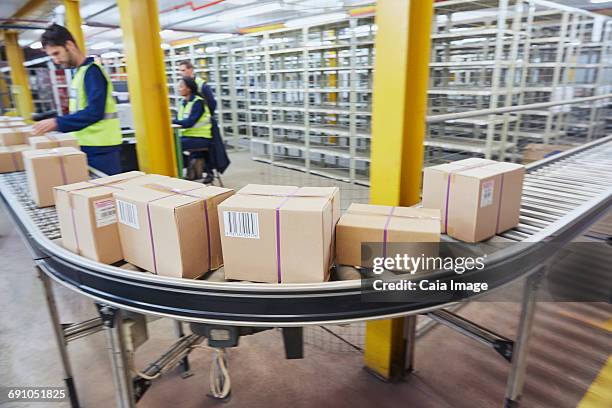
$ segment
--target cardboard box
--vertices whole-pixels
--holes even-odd
[[[118,232],[114,192],[125,187],[125,182],[140,178],[151,179],[146,177],[144,172],[133,171],[83,182],[54,187],[54,194],[57,212],[62,239],[62,245],[67,249],[75,253],[105,264],[112,264],[123,259]]]
[[[538,144],[527,144],[523,152],[523,164],[528,164],[543,159],[573,148],[576,146],[566,145],[560,145]]]
[[[62,148],[42,150],[27,150],[23,152],[24,165],[31,197],[38,207],[54,206],[53,187],[89,180],[86,154],[72,147],[62,147]]]
[[[73,135],[69,133],[65,134],[60,133],[54,134],[55,133],[51,133],[41,136],[30,137],[29,142],[30,146],[34,149],[48,149],[60,147],[72,147],[80,149],[79,141]]]
[[[389,250],[388,243],[417,243],[408,248],[415,254],[408,253],[408,255],[417,256],[424,254],[433,256],[437,254],[437,246],[426,243],[439,243],[441,233],[440,210],[420,208],[383,206],[353,203],[341,217],[336,226],[336,264],[341,265],[372,267],[372,262],[364,263],[361,256],[361,243],[381,243],[381,253],[373,253],[371,258],[376,257],[393,257],[397,254]],[[422,246],[416,245],[424,242]],[[405,251],[399,255],[403,255]]]
[[[13,117],[15,118],[10,118],[2,122],[2,127],[24,127],[28,125],[22,120],[24,119],[17,117]]]
[[[13,146],[0,146],[0,173],[4,173],[18,171],[23,171],[24,167],[22,153],[23,151],[31,149],[29,145],[15,145]]]
[[[335,225],[340,216],[340,200],[338,188],[331,188],[259,185],[252,184],[246,186],[219,206],[219,217],[221,225],[221,239],[224,255],[226,279],[276,283],[306,283],[327,281],[334,254]]]
[[[524,165],[481,159],[468,159],[455,162],[426,168],[424,172],[423,187],[423,207],[441,209],[442,231],[452,237],[467,242],[479,242],[518,225],[523,181],[525,170]]]
[[[12,128],[0,128],[0,146],[7,146],[28,144],[27,137],[30,133],[19,128]]]
[[[217,214],[217,205],[228,197],[233,194],[233,190],[172,178],[113,192],[117,206],[118,227],[124,259],[128,262],[159,275],[181,278],[197,278],[210,270],[223,266],[223,259]]]

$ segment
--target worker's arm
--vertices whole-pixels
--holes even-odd
[[[173,120],[173,124],[179,125],[183,128],[192,128],[204,113],[204,108],[202,100],[196,100],[193,105],[189,117],[181,120],[177,119]]]
[[[104,119],[108,84],[99,66],[95,65],[91,65],[85,73],[84,80],[85,91],[88,103],[86,108],[69,115],[61,116],[57,118],[57,127],[60,132],[69,132],[81,130],[103,119]]]
[[[202,94],[206,100],[209,110],[211,113],[211,115],[214,114],[217,104],[214,94],[211,88],[211,87],[206,84],[203,84],[201,90]]]

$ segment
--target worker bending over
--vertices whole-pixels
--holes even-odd
[[[71,33],[63,26],[53,24],[45,30],[40,40],[45,51],[54,63],[64,68],[71,68],[76,69],[69,89],[69,114],[55,118],[43,120],[34,125],[34,133],[39,135],[56,130],[63,132],[73,132],[80,143],[82,151],[86,153],[89,165],[109,175],[121,173],[120,154],[122,139],[121,130],[114,97],[112,83],[100,65],[94,62],[93,57],[87,57],[83,50],[79,49]]]

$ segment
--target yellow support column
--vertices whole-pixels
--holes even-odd
[[[66,22],[66,26],[73,36],[79,49],[86,53],[86,49],[83,31],[82,30],[82,21],[80,13],[80,0],[64,0]]]
[[[18,114],[20,116],[30,121],[33,110],[33,104],[28,75],[26,69],[23,64],[24,62],[23,50],[18,43],[18,32],[5,31],[4,35],[5,45],[7,57],[11,71],[11,92],[13,96]]]
[[[387,0],[379,2],[376,7],[376,21],[378,28],[376,39],[376,57],[373,92],[371,175],[370,202],[374,204],[411,206],[420,201],[421,180],[424,150],[425,123],[429,69],[431,23],[433,15],[433,0]],[[402,375],[406,366],[405,359],[412,360],[413,354],[406,355],[406,342],[415,340],[409,337],[406,341],[406,333],[414,333],[415,317],[367,322],[364,358],[366,367],[384,379],[393,379]]]
[[[3,74],[0,74],[0,92],[1,96],[0,98],[2,109],[5,112],[10,109],[11,105],[11,103],[9,95],[9,90],[5,80]]]
[[[128,85],[135,126],[139,166],[142,171],[172,176],[176,176],[176,163],[174,139],[172,135],[168,92],[166,82],[165,68],[161,46],[157,0],[118,0],[127,62]]]

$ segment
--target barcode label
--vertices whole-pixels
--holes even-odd
[[[115,202],[115,200],[111,198],[107,198],[109,199],[104,199],[93,202],[94,211],[95,213],[96,227],[98,228],[116,223],[117,221]]]
[[[490,180],[482,183],[482,187],[480,203],[481,208],[489,206],[493,204],[494,199],[493,195],[494,191],[495,182],[494,180]]]
[[[259,226],[258,213],[245,212],[223,211],[225,236],[230,237],[234,237],[255,239],[259,239]]]
[[[118,200],[116,201],[118,213],[118,218],[119,222],[126,225],[139,230],[138,212],[137,208],[134,204],[124,201]]]

